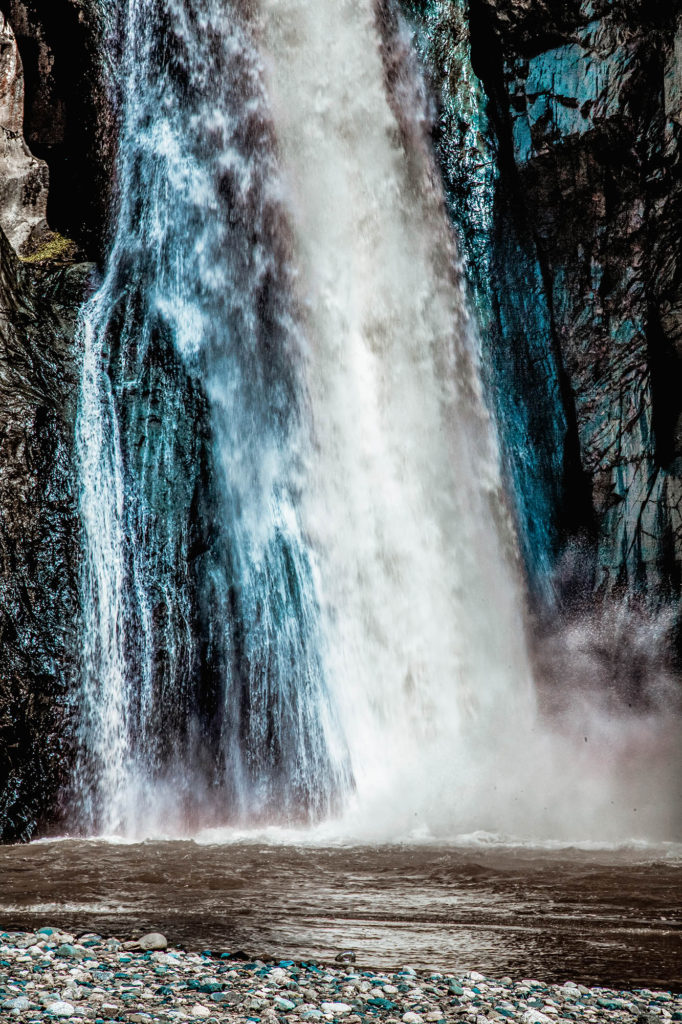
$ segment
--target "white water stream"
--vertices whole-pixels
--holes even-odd
[[[270,93],[288,185],[310,349],[307,366],[314,439],[304,495],[305,521],[318,562],[330,655],[330,675],[351,750],[358,802],[398,800],[402,817],[420,817],[449,790],[450,814],[469,802],[464,791],[476,784],[478,756],[502,729],[516,728],[534,715],[531,673],[526,650],[521,596],[503,504],[494,434],[480,391],[473,334],[467,316],[455,250],[418,107],[402,110],[399,124],[387,94],[379,28],[372,0],[316,3],[293,0],[264,0],[262,7]]]

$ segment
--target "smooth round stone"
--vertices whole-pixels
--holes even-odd
[[[208,1018],[211,1014],[211,1010],[207,1007],[201,1004],[196,1004],[192,1007],[191,1012],[192,1016],[197,1019],[201,1019]]]
[[[422,1016],[414,1012],[410,1011],[402,1016],[403,1024],[423,1024],[423,1020]]]
[[[23,995],[9,1000],[8,1000],[3,1003],[4,1008],[16,1011],[23,1012],[29,1009],[30,1003],[29,999]]]
[[[275,1006],[281,1010],[285,1011],[289,1011],[295,1008],[296,1004],[292,1001],[285,998],[281,996],[275,996],[273,1001]]]
[[[49,1016],[60,1018],[66,1018],[74,1015],[75,1009],[73,1005],[67,1002],[59,1000],[52,1003],[48,1006],[46,1011]]]
[[[168,945],[166,937],[160,933],[149,933],[138,940],[137,946],[144,951],[161,951],[167,949]]]
[[[63,943],[57,948],[56,952],[58,956],[63,957],[76,959],[80,959],[82,956],[81,952],[75,948],[71,943]]]
[[[354,1007],[342,1002],[322,1002],[320,1006],[325,1015],[329,1014],[335,1016],[341,1016],[352,1012]]]

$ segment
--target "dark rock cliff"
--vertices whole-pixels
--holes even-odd
[[[96,119],[78,124],[97,100],[100,76],[93,73],[93,29],[83,22],[84,5],[11,2],[0,4],[0,840],[28,839],[39,825],[53,818],[71,758],[71,712],[78,669],[79,633],[78,579],[81,548],[74,449],[74,430],[79,384],[76,326],[78,310],[89,287],[91,267],[73,263],[103,219],[103,195],[94,197],[98,176],[90,173],[97,162],[104,172],[105,158],[94,159]],[[78,238],[80,245],[59,234],[55,228]]]
[[[682,133],[682,4],[676,0],[572,0],[451,0],[447,3],[416,0],[405,5],[418,33],[420,49],[439,104],[434,133],[453,219],[460,229],[491,368],[489,386],[498,410],[533,590],[552,601],[543,582],[577,538],[590,556],[579,561],[596,592],[637,591],[653,604],[679,597],[682,560],[682,299],[680,142]]]
[[[27,838],[59,817],[58,802],[73,760],[73,708],[79,668],[79,582],[81,542],[74,446],[74,431],[79,388],[79,355],[76,334],[78,311],[90,286],[92,266],[76,262],[86,250],[96,255],[103,250],[113,143],[101,45],[103,27],[97,5],[83,0],[1,0],[0,5],[0,842]]]
[[[22,267],[0,229],[0,827],[1,840],[28,839],[48,808],[54,807],[68,755],[69,733],[69,699],[73,694],[78,652],[78,572],[80,545],[73,438],[78,388],[75,319],[86,290],[90,267],[36,268]]]
[[[114,122],[112,96],[115,86],[109,75],[109,45],[103,45],[108,33],[109,5],[92,0],[0,0],[0,8],[13,32],[21,59],[20,67],[23,114],[23,136],[27,153],[49,170],[49,192],[46,196],[46,216],[51,229],[77,242],[82,249],[94,258],[102,256],[106,248],[106,225],[117,134]],[[2,53],[0,49],[0,84],[2,80]]]

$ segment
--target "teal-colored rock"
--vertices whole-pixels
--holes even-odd
[[[82,955],[73,945],[66,943],[62,943],[56,950],[56,955],[63,957],[67,957],[77,959],[81,959]]]
[[[454,983],[450,983],[449,988],[450,992],[455,995],[460,996],[464,995],[463,988],[459,985]]]
[[[212,981],[209,981],[198,984],[198,992],[210,994],[222,991],[223,987],[222,983]]]
[[[163,985],[158,987],[155,991],[155,995],[170,996],[173,994],[173,989],[169,986]]]
[[[296,1004],[292,1001],[280,996],[276,996],[274,999],[274,1005],[279,1009],[283,1011],[287,1012],[295,1008]]]
[[[378,997],[367,999],[367,1005],[388,1011],[393,1010],[396,1004],[387,999]]]
[[[50,936],[54,934],[54,929],[47,927],[43,927],[36,932],[36,934]]]
[[[496,1006],[495,1011],[505,1017],[514,1017],[514,1011],[502,1007]]]

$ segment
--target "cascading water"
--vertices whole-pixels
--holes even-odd
[[[78,824],[82,829],[143,834],[195,830],[203,825],[308,822],[333,818],[343,834],[392,838],[422,829],[450,834],[477,828],[555,830],[574,792],[562,777],[567,750],[538,731],[512,532],[502,496],[495,434],[481,396],[475,343],[438,179],[427,140],[418,76],[392,5],[365,0],[262,0],[259,7],[218,0],[129,0],[120,7],[122,123],[113,242],[101,288],[82,311],[83,380],[78,430],[86,552],[83,591],[86,624]],[[604,784],[579,827],[613,804],[613,787]],[[576,779],[594,770],[584,757],[573,765]]]
[[[291,0],[265,0],[262,6],[274,118],[288,176],[308,336],[312,339],[307,375],[315,433],[303,502],[309,536],[318,555],[333,679],[351,750],[360,806],[370,798],[393,802],[399,792],[405,818],[425,815],[430,800],[442,798],[439,777],[462,789],[472,782],[466,764],[474,750],[515,714],[532,717],[531,674],[526,656],[521,598],[512,567],[493,432],[483,405],[466,305],[439,184],[425,141],[414,69],[401,62],[404,42],[388,11],[383,26],[372,2],[310,3]],[[392,93],[387,91],[385,59],[399,65]]]
[[[305,395],[299,376],[301,338],[296,321],[279,184],[258,56],[243,18],[223,0],[131,0],[121,8],[123,103],[114,240],[102,286],[83,311],[84,368],[78,434],[82,482],[81,506],[87,546],[84,577],[85,635],[81,766],[78,777],[85,827],[111,831],[158,823],[174,828],[184,816],[182,790],[197,807],[197,791],[217,794],[233,815],[324,813],[347,782],[345,752],[333,737],[333,715],[324,685],[312,571],[295,508],[306,429],[300,418]]]

